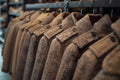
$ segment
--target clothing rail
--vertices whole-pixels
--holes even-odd
[[[42,8],[65,8],[63,9],[67,8],[71,8],[84,7],[120,7],[119,2],[120,4],[120,0],[95,0],[91,1],[86,1],[82,2],[78,1],[72,1],[68,2],[68,1],[53,3],[45,3],[31,4],[26,4],[25,9],[28,10],[34,10]]]

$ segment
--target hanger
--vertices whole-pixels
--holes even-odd
[[[110,16],[113,17],[114,10],[112,8],[111,11]]]

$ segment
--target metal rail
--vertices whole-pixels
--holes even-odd
[[[26,10],[32,10],[30,9],[34,10],[42,8],[65,8],[67,5],[67,8],[71,8],[84,7],[120,7],[120,0],[112,0],[114,1],[110,0],[94,0],[96,1],[92,0],[94,1],[85,1],[87,2],[83,1],[85,2],[76,1],[64,2],[66,1],[62,2],[52,3],[47,3],[43,4],[45,3],[31,4],[27,4],[25,7]]]

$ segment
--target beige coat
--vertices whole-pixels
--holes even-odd
[[[73,13],[75,12],[72,13],[68,16],[65,18],[65,14],[62,18],[64,19],[61,24],[61,28],[60,29],[59,25],[56,25],[51,28],[51,29],[44,33],[44,35],[39,42],[39,46],[38,47],[35,61],[33,70],[31,78],[31,80],[39,80],[41,78],[44,67],[45,62],[46,60],[46,56],[48,52],[51,40],[56,36],[54,35],[56,35],[62,32],[63,30],[64,29],[65,29],[74,25],[76,24],[74,22],[78,21],[77,20],[74,15],[79,15],[79,13]]]
[[[14,46],[14,42],[16,38],[16,36],[17,30],[15,30],[19,28],[17,28],[19,24],[20,23],[21,25],[25,22],[21,20],[25,19],[24,18],[30,14],[32,13],[25,13],[19,17],[12,20],[9,24],[8,29],[7,27],[7,32],[5,38],[5,42],[3,46],[3,52],[2,50],[3,54],[3,65],[2,69],[4,72],[8,72],[12,70],[8,70],[11,69],[10,67],[11,63],[10,65],[11,61],[11,56],[13,52],[13,47],[11,47],[11,45]],[[19,22],[20,20],[21,22]]]
[[[120,53],[120,46],[118,43],[117,47],[112,50],[105,58],[101,66],[101,70],[99,72],[95,77],[93,80],[120,80],[120,76],[119,78],[120,72],[120,63],[119,65],[120,61],[120,55],[119,57]],[[120,19],[118,20],[113,24],[112,23],[112,28],[114,32],[117,36],[117,39],[118,37],[120,41],[120,29],[119,25],[120,23]],[[112,38],[112,41],[115,42],[116,40]]]
[[[32,72],[34,64],[34,60],[35,60],[36,53],[38,46],[39,41],[41,38],[44,32],[45,32],[51,28],[51,26],[57,25],[57,24],[61,23],[61,22],[64,18],[66,14],[67,17],[68,13],[62,13],[58,15],[50,24],[42,26],[42,28],[38,28],[40,29],[34,31],[32,36],[30,40],[30,43],[28,51],[28,55],[27,56],[25,69],[24,73],[23,80],[30,80],[30,79]]]
[[[67,47],[62,57],[60,67],[57,73],[56,80],[72,80],[72,79],[77,63],[78,60],[82,54],[88,47],[89,46],[92,44],[104,35],[104,36],[109,33],[110,33],[112,29],[110,28],[111,22],[109,16],[105,15],[107,16],[105,16],[95,23],[95,24],[92,30],[90,30],[87,32],[86,32],[73,40],[71,44]],[[107,26],[102,26],[105,25]],[[106,31],[107,29],[107,33]]]
[[[98,21],[97,20],[93,20],[95,19],[99,19],[101,17],[99,15],[99,18],[93,15],[91,17],[92,17],[91,19],[90,16],[88,15],[86,15],[86,16],[78,21],[75,25],[75,27],[72,27],[67,29],[58,35],[57,35],[55,39],[52,40],[49,50],[47,57],[47,58],[44,69],[43,73],[42,78],[41,80],[55,80],[55,79],[58,69],[59,68],[62,56],[65,49],[71,42],[74,38],[83,33],[91,29],[92,27],[92,23],[91,20],[93,17],[95,18],[92,20],[94,22]]]
[[[24,31],[26,31],[23,41],[21,48],[17,56],[18,60],[17,61],[17,65],[15,73],[15,80],[22,80],[24,71],[25,63],[26,63],[26,59],[28,51],[29,43],[30,43],[30,39],[32,34],[31,31],[33,32],[33,31],[37,29],[33,27],[35,27],[35,25],[40,24],[41,25],[42,23],[44,25],[49,23],[56,17],[56,13],[45,13],[47,14],[43,13],[42,16],[39,17],[38,20],[35,20],[29,24],[27,24],[29,25],[25,27]],[[30,28],[32,28],[31,30],[30,32]],[[42,26],[38,26],[40,27]]]

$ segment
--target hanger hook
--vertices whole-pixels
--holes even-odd
[[[83,1],[85,0],[79,0],[79,5],[83,5]],[[83,12],[83,9],[81,8],[80,13],[82,16]]]
[[[93,14],[95,14],[95,9],[93,9]]]
[[[111,17],[113,17],[114,10],[112,8],[111,13]]]
[[[109,4],[113,3],[112,2],[112,0],[109,0]]]
[[[81,16],[83,13],[83,9],[80,10]]]

